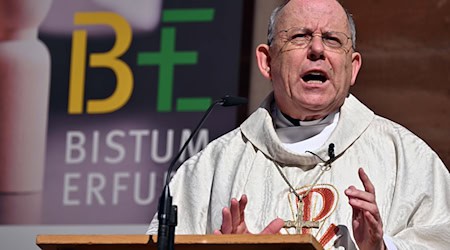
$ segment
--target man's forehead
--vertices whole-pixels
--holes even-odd
[[[338,30],[346,29],[347,25],[347,19],[345,11],[341,5],[335,0],[291,0],[283,8],[280,13],[277,25],[279,29],[284,29],[295,26],[311,26],[307,28],[313,29],[317,28],[340,29]]]

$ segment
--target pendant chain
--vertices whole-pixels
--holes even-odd
[[[312,189],[317,183],[318,181],[325,172],[331,169],[331,162],[324,162],[317,164],[321,167],[320,172],[313,183],[303,195],[299,195],[294,188],[290,183],[287,178],[285,174],[283,174],[280,164],[277,161],[276,167],[285,182],[286,182],[290,189],[290,192],[295,195],[298,199],[297,206],[297,214],[295,220],[290,220],[284,221],[284,226],[282,227],[286,229],[294,227],[297,234],[302,234],[302,228],[319,228],[319,221],[309,221],[303,219],[304,215],[304,204],[303,199],[308,196]]]
[[[301,196],[299,195],[289,181],[286,176],[282,171],[280,164],[277,161],[276,163],[276,168],[280,174],[283,179],[289,187],[290,188],[290,192],[296,196],[300,202],[302,202],[304,197],[305,197],[309,194],[312,189],[317,183],[323,174],[327,171],[331,169],[331,163],[323,162],[318,164],[321,168],[319,175],[317,177],[309,188],[306,193],[305,193]]]

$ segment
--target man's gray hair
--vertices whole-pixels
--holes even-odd
[[[268,29],[267,42],[269,46],[273,43],[275,32],[276,23],[278,19],[279,15],[281,11],[286,5],[289,1],[285,1],[285,2],[274,9],[270,17]],[[352,42],[352,47],[355,51],[356,47],[356,27],[351,13],[346,9],[341,4],[346,14]]]

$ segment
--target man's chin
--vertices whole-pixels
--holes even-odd
[[[326,101],[308,101],[310,102],[305,102],[303,105],[303,109],[308,111],[309,114],[315,117],[324,117],[332,113],[338,109],[340,105],[337,104],[332,102]]]
[[[325,98],[306,98],[302,103],[303,107],[304,107],[309,110],[316,111],[324,110],[328,109],[328,107],[332,105],[332,102]]]

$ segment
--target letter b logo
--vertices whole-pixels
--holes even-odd
[[[108,68],[112,70],[116,77],[116,87],[112,95],[105,99],[87,100],[86,113],[95,114],[109,113],[117,110],[124,106],[128,101],[132,93],[133,87],[133,75],[129,66],[123,61],[119,59],[128,49],[131,43],[132,37],[132,32],[128,23],[124,18],[117,14],[108,12],[86,12],[75,14],[74,25],[109,25],[114,29],[116,36],[115,44],[111,50],[103,53],[94,53],[90,54],[88,62],[90,67],[104,68]],[[82,114],[84,110],[85,82],[85,77],[87,45],[87,31],[82,29],[73,31],[71,61],[68,112],[70,114]]]

